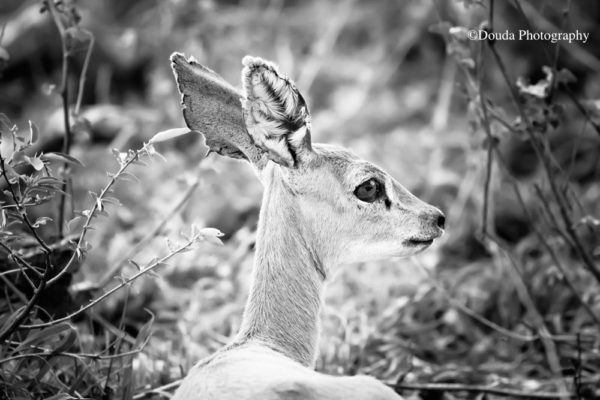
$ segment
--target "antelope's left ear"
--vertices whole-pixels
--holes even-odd
[[[241,100],[245,124],[248,131],[257,146],[267,152],[269,159],[285,167],[293,168],[307,162],[314,153],[311,146],[310,125],[310,115],[304,99],[291,80],[279,74],[277,68],[274,64],[259,58],[247,56],[243,59],[244,68],[242,72],[242,83],[246,98]]]

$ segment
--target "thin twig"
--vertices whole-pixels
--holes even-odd
[[[542,339],[542,335],[538,333],[534,335],[525,335],[513,332],[487,319],[471,309],[464,305],[459,301],[452,297],[450,293],[435,279],[427,268],[414,256],[412,260],[425,274],[428,278],[431,284],[438,290],[446,296],[451,305],[491,329],[511,339],[524,342],[534,342]],[[546,337],[557,342],[575,342],[578,338],[574,335],[557,335],[555,336],[547,334]],[[590,336],[587,338],[591,341],[595,340],[595,337]]]
[[[485,47],[482,41],[479,47],[477,67],[478,94],[483,119],[482,123],[487,139],[487,156],[486,169],[483,198],[483,211],[481,232],[484,237],[487,230],[488,219],[489,196],[493,165],[493,153],[495,144],[495,138],[492,133],[485,96],[483,90],[483,83],[484,73],[483,75],[485,56]],[[494,1],[490,0],[489,13],[489,29],[493,33],[493,21]]]
[[[15,286],[14,283],[3,275],[0,275],[0,279],[5,282],[6,288],[4,289],[10,289],[23,303],[27,303],[28,302],[27,298],[24,293]],[[10,307],[11,303],[10,300],[6,299],[8,300],[8,304]],[[13,312],[12,308],[11,310],[11,314]]]
[[[189,200],[200,184],[201,180],[199,176],[197,176],[179,200],[175,204],[172,208],[152,230],[134,246],[117,262],[106,273],[95,286],[95,288],[102,288],[112,280],[114,276],[128,261],[136,256],[149,242],[160,234],[167,223]]]
[[[65,154],[69,154],[71,146],[72,136],[69,111],[69,89],[68,85],[69,65],[70,52],[67,45],[66,30],[56,8],[53,0],[47,1],[49,11],[58,30],[61,42],[62,52],[62,75],[60,89],[62,100],[64,126],[65,132],[62,151]],[[68,163],[64,163],[63,170],[65,178],[63,182],[60,196],[58,222],[58,237],[61,238],[63,237],[65,211],[66,205],[66,194],[68,190],[68,181],[67,177],[69,172],[70,167]]]
[[[70,320],[74,317],[93,307],[120,289],[128,285],[143,275],[149,272],[158,266],[164,263],[174,256],[184,251],[193,245],[198,239],[196,235],[179,247],[171,251],[165,256],[151,263],[129,278],[123,281],[86,305],[81,307],[76,311],[64,317],[50,321],[51,322],[28,325],[22,325],[19,329],[31,329],[42,328],[55,325],[59,323],[65,322]]]
[[[23,353],[2,359],[0,359],[0,364],[20,359],[35,357],[43,358],[61,356],[74,358],[78,359],[83,358],[94,360],[114,360],[138,354],[143,351],[150,339],[149,336],[138,348],[120,353],[105,355],[90,353],[57,352],[52,349],[48,349],[40,346],[34,346],[34,350],[39,350],[42,352],[36,353]]]
[[[78,116],[80,111],[87,74],[88,69],[92,51],[95,43],[95,39],[94,35],[90,32],[86,30],[81,29],[81,32],[85,33],[89,37],[89,42],[81,72],[79,81],[77,99],[75,104],[74,113],[75,116]]]
[[[39,285],[34,292],[32,296],[23,309],[21,310],[19,315],[13,319],[12,323],[1,332],[0,333],[0,343],[3,343],[22,323],[26,319],[33,308],[37,303],[42,292],[46,288],[47,279],[52,269],[50,259],[50,253],[45,253],[46,262],[44,275],[41,279]]]
[[[179,379],[172,382],[158,387],[146,390],[137,394],[133,396],[133,400],[139,400],[157,393],[161,393],[178,388],[182,384],[183,379]]]
[[[94,201],[92,208],[88,211],[85,222],[81,230],[79,237],[77,241],[75,250],[68,261],[63,267],[61,271],[56,274],[48,283],[48,285],[52,285],[54,283],[64,274],[68,271],[75,260],[79,258],[86,234],[90,228],[91,222],[98,212],[99,205],[109,192],[120,176],[122,176],[128,167],[133,163],[138,160],[140,155],[146,153],[151,145],[146,143],[141,149],[137,150],[129,156],[126,162],[122,163],[118,171],[114,174],[98,196]]]
[[[540,147],[540,143],[544,143],[543,139],[540,139],[534,130],[528,116],[519,105],[518,94],[509,77],[505,66],[495,46],[493,41],[488,41],[489,47],[499,68],[507,86],[512,99],[526,127],[526,132],[530,138],[530,142],[538,158],[542,163],[544,171],[559,209],[560,214],[566,229],[573,242],[575,250],[587,268],[592,274],[599,284],[600,282],[600,271],[591,257],[585,250],[574,229],[568,213],[567,208],[564,203],[564,199],[561,195],[557,187],[556,182],[550,161],[552,156],[545,147]]]
[[[501,243],[501,241],[490,235],[487,236],[496,244],[497,248],[502,250],[511,267],[512,274],[511,275],[515,287],[522,303],[526,308],[532,317],[531,320],[537,331],[540,337],[541,342],[544,348],[550,369],[557,379],[562,391],[566,393],[566,387],[561,370],[560,360],[556,346],[553,340],[549,339],[550,332],[545,323],[543,316],[537,308],[532,298],[529,290],[522,275],[522,269],[508,249]],[[501,257],[496,257],[501,260]]]
[[[9,246],[4,243],[0,241],[0,246],[5,249],[8,253],[9,258],[13,258],[12,259],[17,261],[17,263],[31,271],[38,277],[42,277],[43,273],[39,271],[29,263],[25,260],[18,254],[13,251]],[[23,269],[19,269],[20,272]]]
[[[548,242],[538,227],[526,206],[516,182],[512,182],[514,192],[523,210],[535,232],[540,242],[544,247],[554,262],[555,265],[561,273],[561,279],[574,296],[598,327],[600,327],[600,319],[594,312],[590,306],[582,298],[574,284],[570,279],[566,271],[553,248]]]

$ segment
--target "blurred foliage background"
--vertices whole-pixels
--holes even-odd
[[[185,126],[168,58],[175,50],[191,55],[237,86],[243,55],[251,54],[275,61],[305,94],[313,115],[313,141],[342,144],[385,168],[416,195],[444,210],[448,217],[446,237],[418,258],[348,266],[328,286],[318,370],[334,374],[368,373],[393,384],[407,397],[432,399],[481,397],[482,390],[458,391],[451,385],[504,388],[523,393],[568,393],[571,398],[594,398],[600,389],[600,240],[600,129],[600,4],[581,0],[546,2],[540,0],[490,1],[308,1],[278,0],[62,1],[52,5],[39,1],[4,0],[0,5],[0,106],[5,179],[1,183],[2,227],[0,257],[0,398],[163,398],[194,363],[228,342],[238,329],[245,300],[262,189],[248,165],[209,155],[201,137],[189,135],[155,145],[163,160],[144,144],[158,131]],[[468,41],[467,29],[589,33],[588,42]],[[163,264],[155,260],[172,254],[192,225],[218,228],[226,234],[220,247],[211,231],[192,231],[193,251],[180,252]],[[19,209],[26,187],[40,184],[34,176],[55,176],[49,196]],[[135,177],[116,175],[113,195],[121,204],[98,197],[120,167],[135,157],[145,162],[127,168]],[[5,147],[9,137],[36,136],[21,149]],[[84,311],[77,311],[116,285],[123,287]],[[151,264],[157,267],[130,284],[119,283]],[[65,148],[65,99],[70,141]],[[53,279],[66,264],[69,268],[47,287],[40,282]],[[94,212],[89,231],[81,222]]]

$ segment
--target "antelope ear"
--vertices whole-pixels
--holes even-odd
[[[202,133],[210,150],[224,156],[241,159],[247,159],[259,169],[264,162],[263,157],[263,151],[256,147],[246,130],[240,100],[241,94],[220,76],[211,70],[195,61],[193,58],[187,59],[181,53],[174,53],[171,57],[171,64],[176,78],[178,89],[182,95],[183,113],[187,125],[191,129]]]
[[[242,81],[245,97],[242,101],[243,112],[246,129],[258,147],[265,151],[271,160],[285,167],[293,168],[307,161],[314,154],[311,146],[310,125],[310,115],[305,100],[290,79],[279,74],[276,66],[272,63],[259,58],[247,56],[243,59],[244,68],[242,72]]]

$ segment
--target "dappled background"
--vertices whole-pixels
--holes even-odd
[[[539,0],[498,2],[491,11],[489,1],[214,1],[170,0],[45,2],[5,0],[0,4],[0,127],[2,134],[2,221],[0,235],[0,398],[44,398],[65,393],[73,397],[136,398],[165,396],[196,361],[226,344],[238,329],[245,300],[262,188],[246,163],[209,155],[200,135],[185,135],[151,146],[145,145],[158,131],[185,126],[168,56],[175,50],[195,58],[238,86],[242,56],[249,54],[272,60],[300,87],[311,109],[314,141],[341,144],[386,169],[416,195],[446,211],[447,235],[417,258],[348,266],[330,283],[323,313],[323,332],[317,369],[333,374],[368,373],[394,385],[408,398],[470,398],[488,388],[592,398],[600,389],[600,241],[600,127],[600,5],[582,0],[550,3]],[[589,33],[588,42],[468,41],[466,29]],[[219,239],[205,227],[215,227],[225,234]]]

